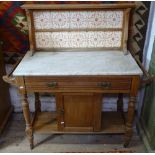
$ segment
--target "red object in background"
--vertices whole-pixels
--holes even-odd
[[[115,3],[117,2],[107,1],[38,1],[40,2],[34,1],[29,1],[25,2],[19,1],[2,1],[4,2],[0,2],[0,35],[1,39],[3,42],[3,51],[6,52],[11,52],[24,53],[29,49],[28,30],[26,17],[25,12],[20,6],[26,3],[27,4],[31,3],[36,4],[36,3],[43,4],[79,4],[106,3]],[[118,2],[116,3],[120,3],[122,2]]]

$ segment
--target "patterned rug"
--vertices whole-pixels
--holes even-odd
[[[136,7],[133,11],[132,13],[132,17],[131,21],[132,21],[129,34],[129,49],[133,51],[137,56],[140,60],[141,62],[143,58],[143,51],[145,40],[147,28],[148,18],[149,17],[150,3],[149,1],[136,1]]]
[[[4,41],[3,47],[3,51],[7,52],[11,52],[24,53],[29,49],[28,32],[28,28],[26,16],[25,11],[20,6],[26,3],[42,3],[58,4],[65,4],[76,3],[74,4],[81,3],[104,3],[102,2],[88,2],[90,1],[82,2],[65,2],[61,1],[57,2],[52,1],[50,2],[44,1],[46,2],[27,2],[13,1],[8,2],[2,1],[4,2],[0,2],[0,27],[1,27],[0,31],[2,39],[3,43]],[[109,2],[107,3],[111,3],[113,2]]]

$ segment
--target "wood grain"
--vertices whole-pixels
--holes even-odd
[[[82,9],[114,9],[127,8],[131,8],[135,7],[135,4],[133,3],[121,3],[119,4],[75,4],[77,5],[69,4],[55,4],[57,5],[50,4],[52,5],[48,4],[27,4],[20,6],[24,9],[35,9],[33,10],[41,9],[41,10],[43,9],[62,10],[60,9],[64,10],[77,9],[75,10]]]
[[[129,144],[132,136],[133,130],[132,128],[135,114],[135,110],[136,98],[138,91],[140,81],[140,77],[138,76],[134,76],[132,81],[131,88],[130,96],[129,100],[128,109],[127,119],[126,126],[125,138],[124,147],[127,147]]]
[[[33,14],[31,10],[26,10],[27,21],[28,25],[29,33],[29,39],[30,47],[30,51],[32,51],[32,54],[36,49],[35,38],[34,25]]]
[[[62,98],[61,103],[57,103],[60,104],[61,104],[60,114],[63,118],[63,119],[60,123],[61,126],[63,122],[63,126],[62,131],[71,131],[72,127],[73,129],[73,131],[93,131],[93,129],[94,125],[93,120],[96,119],[95,115],[93,115],[94,108],[94,104],[101,104],[99,103],[94,102],[93,95],[92,93],[61,93],[62,97],[60,96]],[[101,110],[102,109],[98,109],[98,114]]]
[[[25,120],[26,124],[26,128],[25,131],[30,144],[30,148],[33,149],[34,146],[33,141],[33,131],[31,121],[30,113],[29,108],[29,104],[27,98],[27,94],[23,94],[22,97],[22,107]]]
[[[69,92],[70,91],[75,92],[79,91],[80,92],[104,92],[108,91],[119,92],[120,90],[126,92],[130,91],[131,81],[131,76],[88,76],[81,76],[69,77],[71,76],[63,77],[44,77],[46,76],[40,77],[35,76],[31,77],[25,77],[25,82],[27,91],[30,92],[34,91],[43,92],[43,91],[46,92]],[[48,85],[52,82],[58,83],[57,84],[55,87],[51,87]],[[104,87],[103,88],[102,83],[110,83],[110,87]]]
[[[86,131],[88,132],[80,131],[82,132],[72,131],[59,131],[57,127],[57,122],[56,115],[55,113],[47,112],[43,112],[37,115],[35,123],[33,127],[34,131],[34,132],[39,133],[51,133],[49,134],[56,133],[74,134],[99,134],[116,133],[125,133],[125,126],[124,121],[122,117],[121,113],[113,112],[108,112],[102,113],[102,124],[100,132],[92,131],[94,132]]]
[[[124,30],[123,31],[122,43],[122,47],[124,54],[127,54],[128,53],[127,48],[128,34],[129,20],[130,16],[129,18],[130,12],[130,10],[132,9],[128,8],[124,11],[124,19],[123,26]]]

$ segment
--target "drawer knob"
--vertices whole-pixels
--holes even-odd
[[[106,88],[111,88],[111,83],[109,82],[101,82],[97,84],[99,87]]]
[[[47,82],[47,86],[53,88],[54,88],[59,85],[58,84],[57,82],[49,82],[48,84]]]

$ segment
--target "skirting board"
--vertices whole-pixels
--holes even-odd
[[[5,118],[3,122],[0,127],[0,134],[3,132],[4,128],[6,125],[13,111],[13,106],[11,106],[8,111],[8,113],[7,113]]]
[[[151,153],[155,153],[155,150],[152,150],[151,148],[147,134],[148,134],[146,129],[145,128],[141,117],[140,119],[136,118],[136,119],[136,126],[138,133],[140,137],[143,142],[147,152]]]

